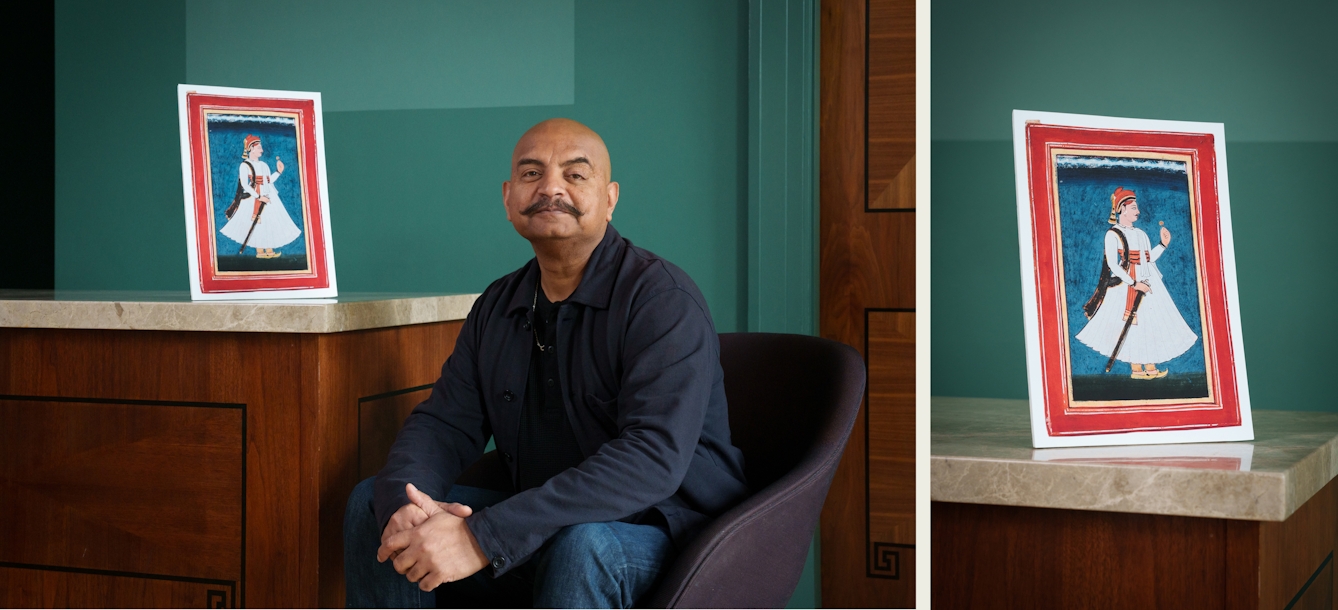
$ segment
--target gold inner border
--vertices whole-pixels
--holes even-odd
[[[1209,408],[1220,408],[1216,403],[1215,380],[1204,296],[1199,231],[1197,178],[1198,169],[1194,155],[1127,149],[1051,147],[1049,151],[1053,213],[1055,227],[1061,333],[1063,344],[1061,363],[1064,369],[1065,387],[1069,406],[1065,411],[1075,413],[1127,413],[1144,411],[1199,410],[1204,407],[1185,409],[1186,404],[1201,404]],[[1200,323],[1200,340],[1204,355],[1208,396],[1204,398],[1096,401],[1076,401],[1073,396],[1070,336],[1068,318],[1063,245],[1057,170],[1058,155],[1096,157],[1113,157],[1180,161],[1185,163],[1189,200],[1189,208]]]
[[[312,248],[307,190],[305,186],[303,170],[306,153],[301,131],[301,111],[278,111],[220,107],[216,106],[201,106],[201,125],[205,174],[206,202],[208,208],[210,264],[214,277],[291,276],[314,276],[312,260]],[[307,250],[305,269],[269,271],[232,271],[226,272],[218,270],[217,229],[215,225],[213,192],[212,187],[212,162],[210,155],[208,128],[208,117],[212,115],[271,116],[290,118],[294,120],[298,174],[296,178],[301,200],[303,240]]]

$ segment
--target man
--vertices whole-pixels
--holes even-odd
[[[348,605],[519,604],[560,607],[629,607],[649,590],[673,556],[703,525],[747,495],[741,453],[731,445],[716,333],[702,294],[682,270],[625,240],[609,224],[620,194],[603,140],[591,130],[572,120],[554,119],[535,125],[517,142],[502,191],[507,220],[534,247],[535,259],[489,286],[475,304],[429,398],[408,417],[380,474],[360,484],[350,499],[345,526]],[[517,492],[511,495],[453,485],[460,473],[480,456],[489,436],[493,436]],[[421,596],[446,582],[437,599]]]
[[[1160,228],[1160,244],[1153,248],[1146,233],[1132,225],[1140,215],[1135,192],[1117,186],[1111,197],[1110,228],[1104,238],[1102,273],[1094,293],[1083,309],[1090,321],[1075,337],[1109,359],[1114,352],[1116,359],[1130,364],[1132,378],[1147,380],[1165,377],[1169,371],[1156,365],[1172,359],[1188,350],[1198,338],[1185,322],[1163,284],[1161,275],[1155,263],[1171,243],[1171,234],[1165,227]],[[1123,343],[1118,340],[1131,317]],[[1134,298],[1141,292],[1141,299]]]

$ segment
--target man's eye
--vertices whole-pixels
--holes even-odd
[[[537,176],[538,172],[534,170],[530,170],[526,172],[523,174],[526,176]]]
[[[584,180],[586,178],[582,175],[578,174],[570,174],[571,178],[574,179],[580,180]]]

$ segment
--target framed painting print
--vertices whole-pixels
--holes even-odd
[[[312,93],[179,85],[178,91],[188,255],[193,299],[282,299],[337,296],[326,184],[320,93]]]
[[[1236,285],[1223,124],[1113,118],[1015,110],[1013,117],[1015,164],[1029,392],[1034,447],[1051,447],[1253,440],[1253,435]]]

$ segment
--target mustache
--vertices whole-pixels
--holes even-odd
[[[567,213],[576,218],[583,216],[583,212],[578,209],[571,204],[561,199],[552,199],[547,197],[543,197],[538,200],[520,212],[523,216],[529,216],[540,212],[556,210]]]

